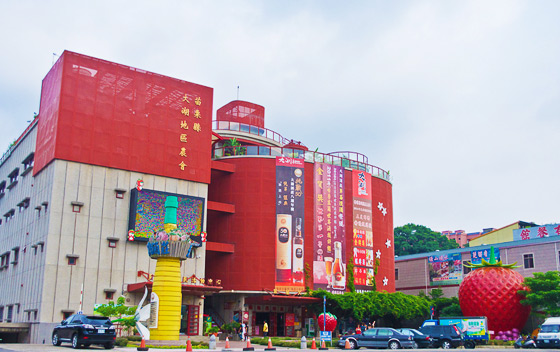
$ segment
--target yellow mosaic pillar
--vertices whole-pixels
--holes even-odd
[[[158,237],[150,240],[148,244],[149,251],[151,258],[157,259],[156,267],[152,292],[156,294],[159,300],[157,311],[157,327],[150,329],[150,340],[179,340],[179,333],[180,327],[182,294],[181,289],[181,275],[180,270],[181,260],[186,260],[186,252],[188,249],[188,244],[177,239],[173,232],[177,227],[177,212],[178,202],[177,197],[172,196],[168,196],[165,203],[165,211],[164,230],[169,236],[167,237],[158,235]]]

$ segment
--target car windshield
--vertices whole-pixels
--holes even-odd
[[[546,333],[556,333],[560,332],[560,325],[543,325],[541,329],[541,332]]]
[[[90,316],[86,316],[88,317],[82,317],[82,320],[84,324],[89,324],[95,326],[105,326],[110,327],[113,323],[106,317]]]
[[[414,334],[419,335],[423,334],[421,332],[415,329],[406,329],[409,331],[413,333]]]

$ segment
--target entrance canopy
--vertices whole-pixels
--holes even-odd
[[[309,304],[316,303],[320,303],[323,299],[316,297],[307,297],[291,295],[282,295],[269,294],[265,295],[253,296],[245,298],[245,303],[250,304],[277,305],[281,305],[296,306]]]

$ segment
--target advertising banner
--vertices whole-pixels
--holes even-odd
[[[357,292],[364,292],[372,289],[374,277],[374,265],[375,261],[373,247],[372,214],[371,175],[365,171],[353,170],[352,174],[353,212],[353,235],[354,277],[354,284]]]
[[[462,279],[462,262],[460,253],[455,253],[453,254],[448,254],[437,256],[429,256],[428,259],[430,275],[430,283],[432,286],[451,285],[459,284]]]
[[[333,293],[344,293],[346,288],[346,271],[344,207],[344,167],[321,163],[314,163],[314,195],[315,199],[314,220],[314,245],[313,286],[315,290],[321,288]]]
[[[474,264],[481,264],[483,259],[488,262],[490,258],[490,251],[489,249],[485,249],[483,250],[479,250],[471,251],[471,263]],[[500,261],[500,254],[499,249],[495,248],[494,249],[494,253],[496,262]]]
[[[304,175],[304,160],[284,157],[276,157],[276,212],[277,216],[276,223],[276,281],[275,290],[288,293],[304,291]]]
[[[560,235],[560,224],[551,224],[553,225],[538,226],[529,228],[513,230],[513,241],[522,240],[526,240],[538,238],[542,238],[552,236]]]

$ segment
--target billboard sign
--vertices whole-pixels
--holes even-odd
[[[344,293],[346,289],[346,265],[345,224],[344,167],[321,163],[314,163],[314,170],[314,241],[313,264],[313,286],[315,290],[321,288],[333,293]]]
[[[474,264],[481,264],[483,259],[488,262],[490,259],[490,251],[489,249],[486,249],[482,250],[475,250],[470,252],[471,256],[471,263]],[[495,248],[494,249],[494,253],[496,262],[500,261],[500,253],[499,249]]]
[[[204,199],[202,198],[171,193],[144,189],[140,192],[135,188],[131,190],[128,240],[135,241],[147,242],[150,236],[155,232],[164,231],[165,205],[166,196],[176,196],[179,204],[177,211],[177,225],[178,229],[183,231],[190,235],[192,239],[198,239],[202,243],[201,236],[203,223],[204,207]]]
[[[560,235],[560,224],[553,224],[551,225],[537,226],[528,228],[520,229],[513,230],[513,241],[522,240],[526,240]]]
[[[449,285],[455,285],[460,283],[462,279],[462,273],[463,269],[462,266],[461,253],[434,255],[428,257],[430,283],[432,286]]]
[[[283,292],[301,292],[305,290],[304,281],[304,160],[285,157],[276,157],[276,232],[275,236],[276,254],[276,273],[275,290]]]
[[[373,247],[372,214],[372,195],[371,174],[364,171],[356,170],[352,170],[352,189],[353,196],[352,200],[353,208],[353,229],[354,283],[357,292],[364,292],[372,289],[374,277],[374,266],[375,260]]]

